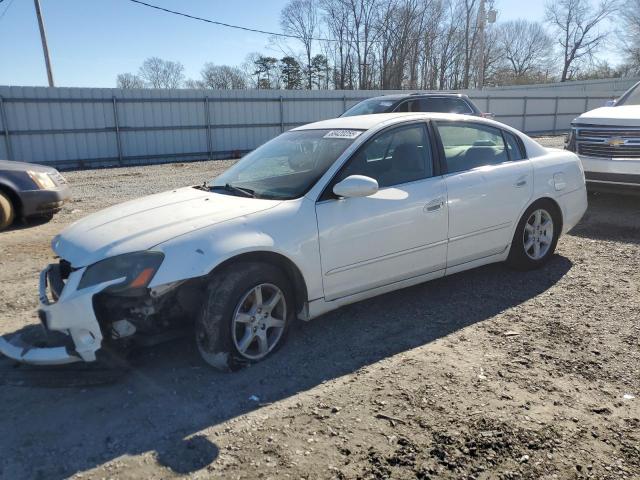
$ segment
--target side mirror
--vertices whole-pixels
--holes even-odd
[[[379,190],[378,182],[374,179],[366,176],[358,175],[352,175],[333,186],[333,193],[340,197],[350,198],[351,197],[366,197],[374,194]]]
[[[605,107],[612,107],[616,105],[617,100],[613,99],[612,100],[608,100],[605,104]]]

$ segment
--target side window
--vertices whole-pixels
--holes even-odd
[[[410,100],[406,101],[403,101],[393,112],[421,112],[426,111],[421,108],[421,105],[418,100]]]
[[[520,144],[517,140],[514,135],[506,131],[503,131],[504,137],[506,140],[506,142],[510,160],[514,161],[518,160],[522,160],[524,157]]]
[[[473,111],[465,101],[459,98],[437,97],[433,97],[429,98],[424,98],[420,100],[421,104],[420,110],[426,112],[450,113],[465,114],[473,113]]]
[[[395,108],[394,112],[409,112],[409,102],[405,101],[401,103],[400,103],[396,109]]]
[[[433,176],[433,165],[430,145],[425,124],[416,124],[410,126],[397,128],[380,134],[366,143],[349,161],[346,167],[341,171],[336,180],[338,182],[351,175],[364,175],[376,179],[381,189],[382,188],[423,179]]]
[[[445,158],[448,172],[453,173],[488,165],[495,165],[509,160],[501,131],[496,128],[479,124],[457,123],[448,123],[438,122],[437,127],[444,149]]]

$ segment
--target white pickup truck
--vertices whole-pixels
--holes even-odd
[[[568,135],[565,148],[578,154],[582,162],[589,190],[605,190],[619,193],[626,192],[640,192],[640,81],[618,99],[607,106],[586,112],[572,121],[570,134]]]

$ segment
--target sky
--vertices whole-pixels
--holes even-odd
[[[135,73],[146,58],[154,56],[179,61],[184,65],[186,78],[197,78],[204,63],[240,65],[248,53],[257,51],[279,53],[271,44],[267,35],[234,30],[184,18],[158,11],[124,0],[40,0],[44,18],[56,86],[79,87],[115,87],[117,73],[130,72]],[[47,86],[47,79],[33,0],[0,0],[0,85]],[[156,5],[215,20],[271,31],[280,31],[279,13],[288,0],[147,0]],[[544,13],[544,0],[496,0],[499,21],[521,18],[542,20]]]

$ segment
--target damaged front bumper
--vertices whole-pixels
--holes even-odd
[[[40,365],[60,365],[83,361],[87,362],[96,361],[96,353],[101,347],[103,338],[100,326],[94,312],[93,303],[94,295],[122,279],[117,279],[80,290],[76,289],[86,268],[71,271],[64,284],[59,277],[59,265],[51,264],[41,272],[39,284],[39,316],[45,330],[65,333],[70,340],[65,346],[40,347],[28,344],[20,335],[15,335],[10,338],[0,336],[0,353],[18,362]],[[53,300],[49,298],[48,290],[51,290]]]

